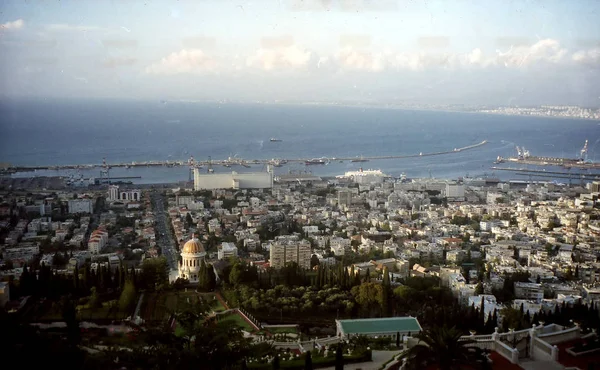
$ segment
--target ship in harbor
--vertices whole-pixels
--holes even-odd
[[[319,158],[315,159],[306,160],[304,165],[325,165],[329,162],[326,159],[322,158]]]
[[[579,156],[575,158],[546,157],[540,156],[532,156],[528,150],[523,147],[516,146],[517,156],[514,157],[504,158],[499,155],[494,163],[497,164],[508,162],[541,166],[557,166],[565,168],[577,168],[600,169],[600,163],[589,162],[587,158],[588,148],[588,140],[586,140],[583,147],[580,151]]]
[[[270,142],[281,142],[282,140],[280,139],[271,137],[270,140]]]

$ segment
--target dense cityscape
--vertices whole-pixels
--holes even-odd
[[[219,186],[230,174],[196,174],[194,184],[139,189],[131,185],[105,185],[101,189],[69,188],[57,191],[1,189],[0,222],[2,244],[1,293],[5,324],[10,323],[10,349],[22,354],[39,341],[54,340],[48,350],[69,354],[74,367],[122,368],[142,364],[159,368],[182,367],[201,360],[209,368],[337,368],[355,363],[361,368],[415,368],[462,359],[483,368],[505,368],[529,361],[548,361],[565,366],[582,362],[576,353],[589,350],[597,342],[578,342],[600,329],[597,302],[600,298],[598,253],[600,229],[599,182],[578,186],[514,182],[496,184],[428,179],[392,179],[377,171],[359,171],[332,178],[293,174],[279,177],[239,175],[231,189]],[[427,348],[418,343],[437,336],[453,341],[462,354],[431,342]]]
[[[600,1],[408,1],[404,0],[154,1],[5,1],[0,6],[0,345],[4,369],[117,370],[600,370],[600,21]]]

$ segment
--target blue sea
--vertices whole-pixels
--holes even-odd
[[[371,161],[366,163],[332,162],[325,166],[308,166],[294,164],[276,169],[276,174],[308,170],[317,175],[332,176],[361,168],[379,169],[392,176],[451,178],[470,176],[493,175],[504,179],[520,177],[508,172],[493,172],[490,168],[497,156],[515,156],[515,145],[524,146],[534,155],[576,157],[585,140],[589,140],[589,160],[600,160],[600,124],[596,121],[433,111],[297,105],[236,104],[79,100],[6,100],[0,102],[0,161],[18,165],[52,165],[101,163],[104,157],[108,163],[157,160],[187,160],[192,154],[196,160],[219,159],[236,156],[245,159],[349,157],[415,154],[451,150],[488,140],[488,144],[472,150],[442,156]],[[128,168],[111,169],[111,176],[141,176],[140,183],[159,183],[188,180],[188,167]],[[33,173],[20,173],[15,176],[40,176],[67,175],[75,172],[37,171]],[[99,169],[81,171],[84,176],[99,177]],[[236,168],[237,172],[263,170],[263,165],[254,165],[252,169]],[[277,137],[282,142],[269,142],[270,137]],[[220,172],[231,170],[221,167]]]

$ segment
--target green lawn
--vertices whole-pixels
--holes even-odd
[[[193,306],[199,303],[201,295],[191,290],[186,291],[172,291],[157,293],[147,292],[144,296],[141,309],[141,315],[144,320],[157,321],[161,321],[166,320],[170,317],[171,313],[179,311],[186,308],[188,305]]]
[[[229,314],[225,317],[220,319],[220,321],[230,321],[234,322],[244,330],[250,332],[252,332],[256,329],[252,326],[237,313],[231,313],[233,314]]]

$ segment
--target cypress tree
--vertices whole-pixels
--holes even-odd
[[[312,370],[313,368],[312,362],[311,351],[307,351],[306,354],[305,359],[304,370]]]
[[[336,349],[335,360],[335,370],[343,370],[344,365],[343,362],[343,356],[342,349],[340,344],[339,343]]]
[[[207,286],[207,290],[211,291],[215,289],[216,285],[216,276],[214,272],[214,270],[211,264],[207,264],[205,269],[206,273],[205,277]]]
[[[207,276],[206,265],[204,260],[202,260],[201,263],[198,275],[198,285],[201,290],[205,290],[206,292],[208,283]]]
[[[75,294],[77,294],[79,290],[80,286],[79,279],[79,270],[77,265],[76,264],[73,274],[73,287]]]

